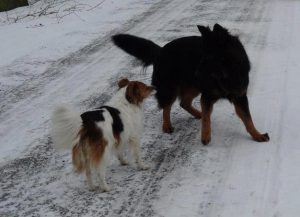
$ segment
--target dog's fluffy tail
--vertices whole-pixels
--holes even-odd
[[[73,111],[65,105],[61,105],[56,108],[55,109],[52,115],[51,120],[52,124],[51,129],[51,133],[55,149],[72,149],[79,141],[79,135],[78,135],[82,125],[82,120],[79,114]]]
[[[120,48],[129,54],[134,56],[143,62],[144,66],[147,66],[153,64],[154,60],[161,48],[160,46],[149,40],[142,38],[126,34],[119,34],[112,36],[113,43]]]

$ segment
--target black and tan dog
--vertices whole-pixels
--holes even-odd
[[[211,139],[211,122],[210,117],[213,109],[213,105],[219,98],[225,98],[234,104],[237,115],[241,118],[247,130],[255,141],[262,142],[268,141],[269,137],[267,133],[261,134],[255,127],[252,120],[248,105],[247,90],[249,79],[250,64],[248,57],[244,48],[238,37],[230,34],[227,29],[218,24],[215,24],[212,31],[209,27],[197,26],[203,36],[193,36],[180,38],[172,41],[161,47],[149,40],[126,34],[119,34],[112,37],[114,44],[143,62],[144,66],[153,65],[152,85],[156,87],[157,92],[156,97],[158,101],[159,107],[163,109],[163,131],[170,134],[173,130],[170,119],[170,115],[171,107],[178,96],[181,102],[180,106],[197,118],[202,118],[202,133],[201,138],[203,144],[208,144]],[[201,101],[202,113],[192,106],[192,100],[201,93]]]

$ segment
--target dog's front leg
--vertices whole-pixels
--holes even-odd
[[[149,169],[150,167],[143,162],[141,156],[140,139],[135,137],[129,140],[129,146],[131,150],[131,154],[132,153],[135,160],[139,168],[143,170]]]
[[[249,108],[248,99],[246,95],[244,95],[240,97],[237,97],[232,100],[235,107],[235,110],[238,116],[240,117],[244,124],[246,128],[246,129],[255,141],[262,142],[264,142],[269,141],[269,137],[267,133],[263,134],[257,131],[252,120],[252,119]]]
[[[201,140],[203,144],[203,145],[207,145],[210,142],[211,138],[211,115],[213,108],[213,104],[217,101],[210,98],[203,95],[202,95],[200,100],[202,111],[202,123]]]
[[[121,143],[117,145],[117,152],[118,158],[122,166],[123,165],[128,165],[128,162],[125,158],[125,145],[122,141]]]

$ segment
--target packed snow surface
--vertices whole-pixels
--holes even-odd
[[[300,135],[299,131],[300,121],[300,60],[300,1],[286,0],[191,0],[187,1],[175,0],[107,0],[101,1],[87,0],[83,1],[68,1],[75,6],[64,5],[64,10],[57,4],[53,10],[60,11],[59,15],[50,13],[44,16],[26,17],[11,23],[8,17],[25,15],[38,9],[40,3],[14,10],[8,13],[0,13],[0,158],[0,216],[103,216],[238,217],[298,217],[300,212]],[[56,104],[68,103],[81,112],[102,105],[117,91],[116,83],[121,76],[150,83],[152,66],[145,71],[126,54],[111,43],[110,37],[117,33],[129,33],[150,39],[161,45],[179,37],[199,34],[196,24],[211,25],[219,23],[229,29],[231,33],[239,35],[248,53],[251,63],[249,94],[250,108],[255,125],[262,133],[268,132],[271,139],[268,143],[258,143],[252,140],[235,114],[233,106],[226,101],[216,103],[212,117],[212,140],[209,146],[202,146],[199,135],[201,123],[182,110],[177,102],[172,111],[172,119],[175,131],[171,136],[161,132],[161,113],[154,98],[149,99],[145,106],[145,130],[142,141],[142,151],[145,161],[152,166],[149,171],[140,171],[131,166],[122,166],[114,159],[107,172],[108,182],[113,188],[111,192],[89,191],[84,177],[73,173],[69,151],[61,153],[53,149],[49,131],[49,117]],[[199,96],[195,101],[195,106],[199,108]]]

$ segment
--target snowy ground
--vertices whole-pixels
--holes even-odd
[[[299,70],[300,30],[300,2],[289,0],[224,0],[191,0],[187,1],[175,0],[107,0],[97,7],[89,10],[100,1],[88,0],[89,5],[77,12],[58,20],[56,16],[44,16],[34,19],[25,19],[13,24],[2,22],[0,26],[0,149],[0,217],[19,216],[173,216],[238,217],[298,217],[300,212],[300,176],[299,172],[300,158],[299,110],[300,106]],[[198,34],[195,24],[206,24],[213,25],[216,21],[228,27],[232,32],[239,35],[247,50],[252,64],[249,90],[250,106],[256,126],[263,132],[269,132],[272,141],[263,144],[252,141],[229,103],[221,101],[216,104],[212,118],[212,143],[207,147],[202,146],[199,137],[200,122],[191,117],[176,105],[172,114],[175,131],[171,136],[161,133],[161,111],[157,111],[155,99],[149,100],[146,105],[146,120],[142,148],[144,157],[153,167],[148,171],[138,171],[128,166],[122,167],[115,161],[108,171],[108,181],[113,188],[110,193],[88,192],[84,177],[76,176],[72,170],[69,152],[61,153],[54,152],[49,134],[49,116],[55,104],[65,102],[72,104],[80,111],[101,105],[115,92],[117,79],[125,76],[150,83],[151,67],[144,73],[139,66],[134,65],[130,57],[112,45],[109,37],[115,33],[126,32],[148,38],[161,45],[177,37]],[[28,9],[22,8],[12,13],[23,13]],[[0,13],[1,22],[7,15]],[[198,100],[194,103],[199,106]]]

